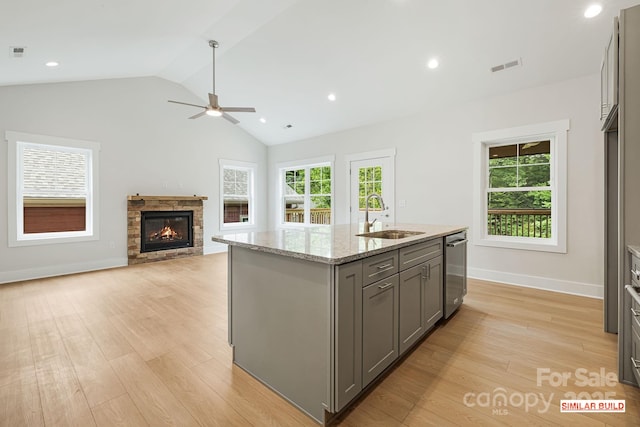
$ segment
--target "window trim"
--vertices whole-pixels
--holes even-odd
[[[567,219],[567,134],[570,129],[570,119],[472,134],[474,154],[474,171],[473,175],[475,179],[474,192],[473,241],[474,245],[561,253],[566,253]],[[519,143],[529,140],[542,138],[551,140],[551,171],[552,183],[551,187],[552,197],[552,235],[550,239],[542,238],[507,236],[496,236],[488,235],[487,224],[487,202],[486,197],[488,178],[488,153],[489,147],[494,146]]]
[[[256,229],[256,206],[255,179],[258,167],[257,163],[225,159],[219,158],[219,202],[220,207],[219,214],[219,228],[221,231],[240,230],[251,230]],[[227,168],[249,171],[249,181],[248,185],[249,199],[249,222],[229,223],[224,223],[224,169]]]
[[[277,194],[278,200],[276,204],[277,209],[276,214],[276,228],[296,228],[319,227],[329,227],[335,223],[335,155],[303,160],[276,163],[278,189]],[[331,224],[327,225],[323,224],[300,223],[284,222],[284,194],[283,194],[285,178],[284,174],[286,170],[318,167],[321,166],[329,166],[331,169]],[[310,205],[310,186],[305,184],[305,211]],[[310,174],[305,174],[305,182],[308,184]],[[305,219],[311,217],[305,215]]]
[[[7,169],[8,173],[8,247],[14,247],[53,244],[99,240],[99,162],[100,144],[96,142],[10,131],[5,131],[5,138],[8,143]],[[81,149],[89,151],[88,174],[88,184],[89,190],[86,200],[86,231],[74,231],[24,234],[23,229],[22,164],[22,152],[23,144],[45,145],[55,147],[60,147],[65,150]]]

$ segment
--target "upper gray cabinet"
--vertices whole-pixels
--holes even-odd
[[[619,59],[618,47],[619,39],[618,20],[617,16],[614,20],[613,29],[605,50],[601,66],[601,124],[603,130],[610,127],[612,123],[617,117],[618,99],[618,71]]]

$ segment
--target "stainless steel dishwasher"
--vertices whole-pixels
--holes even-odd
[[[467,291],[467,232],[463,231],[452,235],[446,236],[445,241],[446,248],[445,255],[445,269],[444,306],[444,319],[449,318],[459,307],[462,303]]]

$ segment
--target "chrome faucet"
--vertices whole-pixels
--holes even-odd
[[[374,219],[370,224],[369,221],[369,202],[372,197],[376,197],[379,200],[382,210],[385,210],[385,207],[384,202],[382,198],[379,194],[375,193],[372,193],[367,196],[365,203],[365,207],[364,232],[367,233],[369,232],[371,227],[375,222],[378,218]]]

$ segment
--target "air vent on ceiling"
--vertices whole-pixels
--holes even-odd
[[[10,56],[15,58],[19,58],[24,56],[26,49],[26,47],[22,46],[10,46]]]
[[[491,72],[496,72],[507,69],[522,65],[522,61],[520,57],[518,59],[507,62],[503,64],[501,64],[491,67]]]

